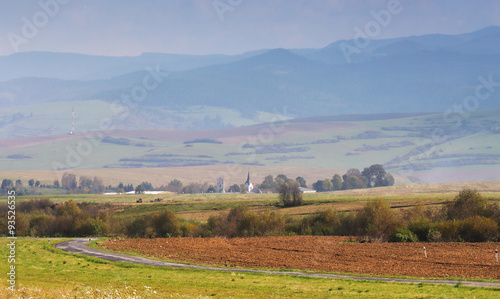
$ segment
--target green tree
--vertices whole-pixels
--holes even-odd
[[[69,200],[60,205],[57,209],[57,215],[60,216],[69,216],[73,218],[76,218],[82,214],[82,210],[78,207],[77,203],[72,200]]]
[[[303,200],[302,195],[299,188],[300,186],[296,181],[290,180],[280,186],[279,192],[279,196],[280,200],[286,208],[287,207],[298,206],[302,204]]]
[[[82,176],[79,179],[79,189],[84,193],[90,193],[93,183],[92,179],[90,177]]]
[[[5,192],[5,191],[9,191],[7,190],[10,189],[14,187],[14,185],[12,181],[13,180],[8,179],[4,179],[2,182],[1,186],[1,190]]]
[[[300,187],[307,188],[306,180],[303,177],[299,176],[295,179],[298,183],[299,183]]]
[[[94,176],[92,183],[92,193],[97,194],[99,194],[103,192],[105,188],[105,187],[101,178],[95,177]]]
[[[493,213],[493,206],[488,205],[488,203],[477,190],[473,190],[468,188],[465,188],[455,197],[453,201],[446,204],[443,209],[447,219],[451,220],[455,219],[457,220],[461,220],[472,217],[477,216],[491,217]]]
[[[141,184],[143,187],[145,191],[150,191],[154,190],[154,188],[152,184],[148,182],[142,182]]]
[[[216,193],[218,192],[216,188],[214,187],[216,186],[210,185],[208,189],[207,188],[206,193]]]
[[[30,179],[28,182],[29,187],[34,187],[34,183],[35,183],[34,179]]]
[[[366,178],[368,182],[367,187],[371,188],[372,187],[389,186],[394,184],[394,180],[392,176],[388,177],[383,165],[379,164],[374,164],[369,167],[364,169],[362,173],[362,177],[363,176]]]
[[[145,192],[144,187],[142,185],[138,185],[135,190],[135,194],[144,194]]]
[[[74,174],[66,173],[64,173],[62,178],[61,181],[61,185],[64,189],[69,190],[74,190],[77,188],[77,184],[76,177]]]
[[[40,185],[40,181],[37,180],[35,183],[35,187],[39,187]]]
[[[276,187],[276,184],[272,175],[269,175],[265,177],[263,181],[260,185],[260,189],[271,191],[274,191]]]
[[[337,174],[335,174],[332,179],[331,181],[332,183],[332,190],[341,190],[343,182],[341,176]]]
[[[60,186],[60,184],[58,179],[55,179],[53,183],[53,185],[55,188],[59,188]]]
[[[180,235],[180,226],[179,221],[177,217],[173,212],[169,211],[163,211],[152,216],[152,223],[158,237],[175,237]]]
[[[319,180],[315,183],[313,183],[313,189],[314,189],[318,192],[324,192],[331,191],[333,187],[332,183],[329,179],[325,179],[323,180]]]
[[[363,208],[356,213],[355,224],[358,234],[363,235],[367,235],[370,237],[378,240],[387,241],[390,234],[394,233],[399,226],[401,222],[397,215],[390,209],[390,206],[381,200],[369,201]]]
[[[233,184],[233,185],[229,187],[229,191],[234,193],[238,193],[241,192],[240,186],[237,184]]]
[[[364,184],[362,179],[358,177],[354,176],[350,176],[346,178],[343,184],[343,189],[347,190],[354,189],[358,189],[363,188]]]
[[[167,190],[173,192],[178,193],[182,191],[182,186],[183,186],[182,182],[177,179],[172,179],[174,180],[170,181],[167,187]]]

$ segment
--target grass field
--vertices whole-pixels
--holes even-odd
[[[18,239],[16,250],[16,281],[18,290],[13,294],[6,290],[6,279],[1,280],[0,298],[59,298],[66,297],[89,298],[163,298],[167,297],[182,298],[202,298],[206,297],[223,298],[343,298],[361,297],[370,298],[491,298],[498,296],[500,289],[474,288],[459,286],[445,286],[422,284],[404,284],[300,277],[257,274],[246,274],[150,267],[108,262],[102,260],[65,253],[51,247],[46,239]],[[7,240],[3,239],[0,242],[0,254],[5,257],[1,263],[3,271],[7,272]]]
[[[304,194],[305,205],[288,208],[283,208],[276,206],[279,200],[277,194],[178,194],[168,193],[157,195],[81,195],[66,194],[58,195],[28,196],[17,197],[18,201],[47,198],[54,202],[62,202],[70,200],[81,203],[85,202],[92,203],[109,203],[109,207],[119,215],[123,217],[135,217],[141,215],[145,215],[167,209],[186,219],[198,220],[204,222],[211,216],[226,212],[235,207],[246,207],[251,210],[256,211],[275,210],[292,216],[301,217],[331,208],[340,211],[346,211],[357,210],[371,200],[380,199],[384,200],[394,209],[406,209],[418,205],[438,207],[444,202],[452,200],[464,187],[475,188],[479,190],[485,198],[493,202],[500,202],[500,182],[478,182],[474,183],[438,184],[397,186],[379,188],[308,194]],[[149,201],[159,197],[163,198],[165,202],[153,203]],[[135,202],[140,196],[145,202],[141,204]],[[0,198],[0,202],[6,202],[6,198]]]

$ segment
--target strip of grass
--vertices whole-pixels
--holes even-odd
[[[434,298],[492,298],[498,296],[500,289],[443,286],[422,284],[416,285],[360,281],[257,274],[246,274],[152,267],[109,262],[61,252],[50,247],[46,239],[18,239],[16,250],[16,269],[18,290],[13,297],[5,289],[6,279],[1,280],[0,298],[10,298],[32,297],[39,298],[59,298],[63,296],[92,297],[100,298],[112,293],[124,298],[136,295],[149,298],[163,298],[171,295],[175,297],[197,297],[204,296],[245,298],[249,297],[270,298],[286,297],[291,298],[323,298],[327,297],[348,298],[355,296],[391,298],[425,297]],[[8,253],[7,240],[3,238],[0,242],[0,254],[5,257],[2,261],[2,269],[7,273],[7,259]]]

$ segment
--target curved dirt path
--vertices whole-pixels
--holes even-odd
[[[279,271],[257,270],[234,268],[223,268],[206,266],[190,265],[152,260],[147,258],[109,252],[87,247],[86,244],[92,239],[73,239],[73,240],[62,242],[55,245],[55,247],[67,252],[85,255],[103,259],[109,261],[130,263],[144,265],[163,267],[183,268],[190,269],[233,272],[244,273],[254,273],[280,275],[289,275],[324,278],[360,280],[405,283],[423,283],[432,284],[455,285],[460,282],[458,280],[432,280],[389,278],[367,277],[354,276],[331,274],[309,273],[290,271]],[[489,287],[500,288],[500,282],[460,281],[461,285],[476,287]]]

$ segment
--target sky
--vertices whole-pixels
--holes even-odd
[[[373,39],[378,39],[435,33],[456,34],[474,31],[491,25],[500,26],[500,0],[467,1],[463,0],[364,0],[160,0],[135,1],[129,0],[40,0],[36,1],[22,0],[17,1],[0,0],[0,56],[8,55],[17,52],[36,51],[68,52],[95,55],[118,56],[136,56],[146,52],[189,54],[237,54],[252,50],[278,48],[321,48],[337,40],[356,38],[356,27]]]

